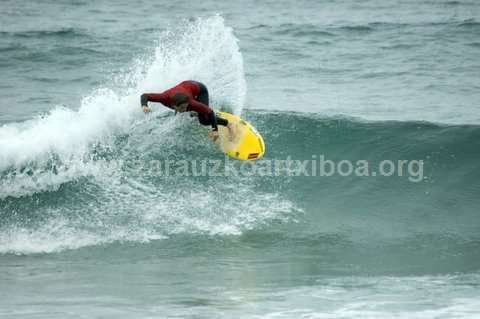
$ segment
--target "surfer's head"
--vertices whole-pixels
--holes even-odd
[[[183,113],[181,112],[186,112],[188,105],[189,100],[187,95],[183,93],[179,92],[180,93],[175,93],[172,97],[172,105],[174,109],[178,112]]]

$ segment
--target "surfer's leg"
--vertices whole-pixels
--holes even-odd
[[[201,114],[199,113],[198,115],[198,119],[201,124],[204,125],[211,125],[211,122],[207,114]]]
[[[203,125],[212,125],[211,120],[208,115],[209,114],[198,114],[198,116],[199,122]],[[217,125],[227,126],[228,124],[228,120],[222,118],[216,115]]]
[[[233,141],[235,134],[236,136],[236,131],[234,127],[233,123],[229,123],[228,120],[227,120],[215,115],[216,117],[217,125],[219,125],[226,126],[229,132],[229,139]],[[207,115],[209,114],[198,114],[198,116],[199,122],[203,125],[211,125],[211,118]]]
[[[218,116],[216,116],[217,120],[217,123],[218,125],[227,126],[229,122],[227,122],[229,121]]]
[[[197,101],[198,101],[208,106],[209,106],[209,95],[208,90],[204,84],[199,82],[198,82],[200,89],[199,96],[198,94]]]
[[[198,96],[197,101],[198,101],[208,106],[209,104],[209,95],[207,87],[202,83],[200,82],[196,82],[199,84],[200,88],[200,92]],[[199,122],[203,125],[211,125],[211,121],[210,120],[206,114],[199,114]],[[216,115],[217,125],[227,126],[228,124],[228,120],[222,118]]]

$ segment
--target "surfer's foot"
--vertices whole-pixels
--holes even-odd
[[[229,139],[232,141],[234,139],[236,131],[235,128],[234,123],[229,122],[227,125],[227,126],[229,133]]]
[[[212,131],[208,133],[208,137],[214,142],[218,142],[217,141],[219,137],[218,131]]]

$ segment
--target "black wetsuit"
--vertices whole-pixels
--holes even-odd
[[[200,92],[198,96],[197,101],[198,101],[206,105],[209,105],[209,95],[208,90],[204,84],[199,82],[197,82],[200,88]],[[202,125],[212,125],[212,117],[207,114],[203,113],[198,113],[198,117],[199,121]],[[216,121],[218,125],[227,126],[228,122],[229,121],[218,116],[216,116]]]

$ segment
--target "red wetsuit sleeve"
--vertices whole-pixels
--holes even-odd
[[[163,93],[143,93],[141,97],[141,102],[142,106],[146,106],[148,101],[161,103],[166,106],[170,108],[172,108],[170,100],[167,94]]]
[[[214,111],[211,108],[204,104],[193,99],[190,99],[189,101],[189,105],[187,109],[187,111],[194,111],[198,113],[208,114]]]

